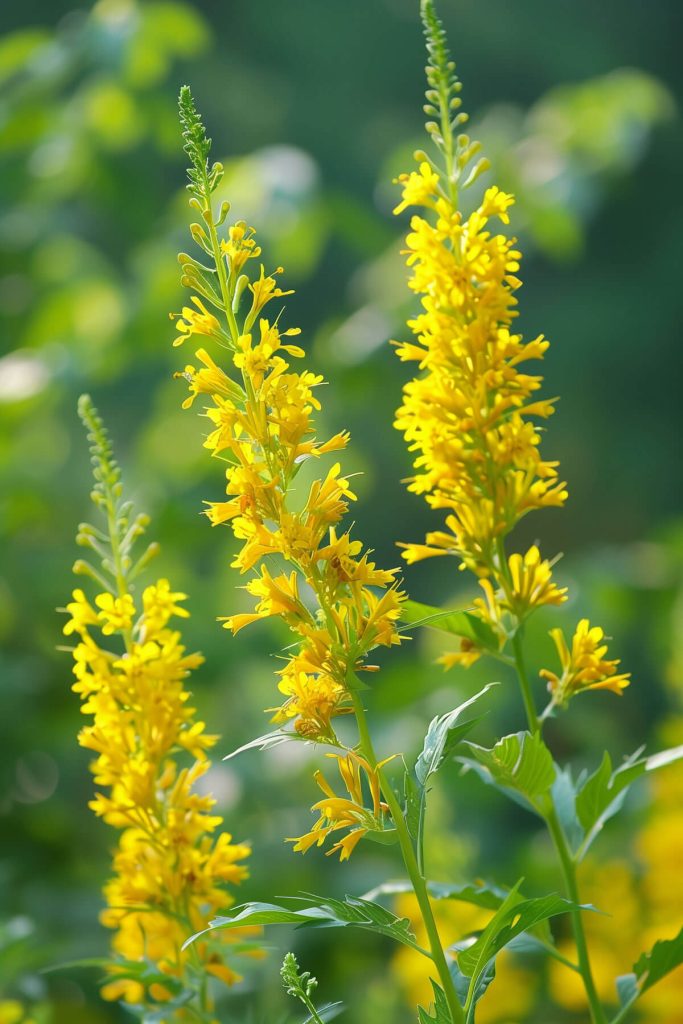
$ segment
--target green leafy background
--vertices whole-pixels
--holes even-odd
[[[410,464],[391,420],[405,374],[388,345],[413,307],[404,284],[393,179],[422,140],[423,55],[414,0],[195,2],[28,0],[0,12],[0,316],[0,646],[0,993],[25,999],[51,1024],[126,1020],[121,1010],[99,1003],[94,972],[72,970],[43,976],[42,967],[105,951],[108,937],[96,920],[113,836],[89,813],[88,755],[75,744],[80,717],[55,609],[69,599],[76,524],[88,514],[88,459],[75,408],[78,393],[90,390],[111,430],[129,485],[164,548],[156,569],[192,596],[186,642],[208,657],[195,682],[197,705],[227,752],[268,728],[262,708],[273,704],[273,652],[288,641],[280,629],[258,626],[232,640],[214,620],[244,603],[230,564],[232,537],[199,517],[202,499],[220,498],[221,475],[200,447],[201,421],[180,409],[182,386],[171,378],[191,353],[172,349],[168,315],[184,301],[174,254],[188,246],[184,162],[174,110],[179,85],[190,80],[225,170],[234,212],[256,225],[269,264],[283,263],[291,288],[287,322],[301,326],[311,366],[325,375],[323,431],[351,428],[350,470],[357,472],[356,528],[386,565],[397,563],[396,540],[416,540],[438,520],[400,484]],[[620,702],[611,694],[587,695],[548,730],[555,756],[595,768],[607,742],[617,763],[644,741],[654,750],[675,726],[683,686],[680,349],[683,135],[675,100],[683,81],[675,40],[683,28],[678,0],[563,3],[441,0],[474,129],[494,163],[496,182],[519,193],[515,222],[525,253],[521,327],[550,337],[546,391],[563,397],[545,439],[546,451],[561,459],[572,497],[565,511],[524,520],[519,545],[540,538],[544,554],[566,553],[557,573],[573,592],[569,606],[533,625],[535,670],[552,656],[547,625],[591,615],[604,626],[635,682]],[[308,749],[298,746],[248,752],[211,770],[210,781],[231,832],[255,845],[243,899],[266,901],[306,891],[359,895],[396,873],[393,848],[366,844],[342,867],[314,852],[301,859],[281,839],[307,830],[314,794]],[[531,895],[558,887],[533,819],[452,766],[440,786],[427,858],[438,881],[463,883],[470,872],[511,886],[523,872]],[[427,724],[495,678],[494,711],[472,737],[485,745],[524,726],[513,682],[490,665],[445,675],[432,662],[448,640],[434,631],[415,631],[415,641],[390,657],[367,697],[381,750],[418,754]],[[395,979],[387,982],[391,946],[367,933],[345,929],[297,936],[298,958],[321,978],[320,998],[348,1002],[350,1021],[412,1020]],[[278,1020],[287,1014],[274,952],[221,1007],[222,1020]],[[472,593],[452,561],[432,560],[405,573],[411,596],[427,604],[465,605]],[[621,821],[609,823],[602,846],[623,851],[644,812],[644,783]],[[542,995],[533,1020],[551,1019]],[[280,950],[289,940],[280,930],[268,938]],[[581,1020],[558,1009],[553,1020]]]

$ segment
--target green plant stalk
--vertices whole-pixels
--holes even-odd
[[[306,994],[302,991],[300,998],[310,1013],[311,1020],[317,1024],[325,1024],[319,1015],[313,1003]]]
[[[432,958],[447,1000],[453,1024],[465,1024],[466,1018],[457,995],[446,959],[431,905],[425,879],[418,865],[411,837],[398,799],[389,781],[380,767],[378,772],[382,794],[390,810],[397,832],[405,867],[413,887],[427,933]],[[361,752],[373,768],[377,768],[377,759],[368,727],[364,708],[359,693],[352,689],[352,696],[359,734]]]
[[[577,909],[571,912],[573,934],[576,943],[578,964],[588,1001],[593,1024],[607,1024],[607,1019],[596,990],[583,923],[581,910]],[[553,801],[552,808],[545,818],[562,870],[567,896],[574,904],[581,904],[575,865]],[[534,734],[539,733],[541,729],[524,660],[521,636],[519,630],[513,638],[512,645],[517,674],[530,730]]]

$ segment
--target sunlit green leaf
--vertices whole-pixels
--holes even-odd
[[[451,611],[409,600],[403,603],[401,607],[401,620],[409,625],[429,627],[471,640],[479,646],[498,651],[498,639],[493,630],[474,614],[466,611]]]
[[[617,990],[622,1010],[628,1009],[639,997],[683,963],[683,927],[674,938],[657,941],[650,952],[642,954],[633,967],[633,972],[617,979]],[[622,1013],[618,1019],[622,1020]]]
[[[310,894],[309,899],[301,898],[287,899],[287,906],[265,903],[250,903],[237,908],[232,917],[219,917],[213,920],[208,928],[192,936],[184,946],[190,945],[200,936],[211,932],[242,927],[246,925],[258,925],[287,924],[311,927],[343,927],[354,926],[370,930],[391,938],[420,952],[424,952],[417,943],[407,918],[399,918],[382,906],[364,899],[346,895],[344,901],[320,897]]]
[[[584,782],[576,796],[576,814],[585,834],[577,853],[578,860],[583,857],[607,821],[619,811],[633,782],[642,775],[673,763],[683,757],[683,745],[665,750],[644,758],[639,756],[642,751],[637,751],[621,765],[613,770],[610,756],[606,751],[598,769]]]
[[[533,735],[527,732],[519,732],[502,738],[492,749],[484,748],[468,742],[467,747],[472,756],[460,758],[462,763],[474,769],[485,782],[492,784],[516,801],[530,807],[544,817],[551,805],[550,790],[555,779],[556,770],[550,752],[538,733]]]

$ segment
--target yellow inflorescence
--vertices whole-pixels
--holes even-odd
[[[115,875],[104,888],[107,906],[102,915],[103,924],[116,930],[112,947],[124,961],[152,961],[169,980],[168,987],[156,980],[149,988],[134,978],[113,975],[102,991],[106,998],[137,1004],[169,1001],[191,958],[201,957],[204,969],[230,984],[237,976],[207,944],[184,954],[180,949],[190,934],[205,927],[217,911],[233,903],[223,886],[238,883],[247,875],[244,862],[250,847],[232,843],[230,834],[216,833],[223,820],[213,813],[214,799],[198,791],[196,784],[210,766],[206,753],[219,737],[206,734],[204,723],[198,720],[183,681],[202,661],[201,655],[185,653],[179,632],[169,626],[170,618],[189,615],[180,603],[187,595],[172,592],[167,579],[145,588],[139,608],[130,593],[117,597],[103,592],[91,604],[81,589],[74,592],[64,633],[79,638],[74,653],[75,690],[83,702],[81,710],[93,720],[79,734],[79,743],[97,754],[91,768],[99,790],[89,806],[122,834],[114,858]],[[181,767],[177,755],[189,754],[189,766]],[[110,650],[109,637],[119,639],[119,651]]]
[[[582,691],[592,689],[608,689],[620,695],[630,680],[630,674],[621,674],[616,671],[620,661],[607,659],[607,645],[604,641],[604,631],[599,627],[591,627],[588,619],[582,619],[578,624],[569,649],[561,629],[557,628],[549,631],[557,650],[561,666],[560,675],[545,669],[541,670],[541,676],[548,681],[548,687],[554,703],[560,705],[566,704],[573,695]]]
[[[395,423],[415,455],[409,489],[423,496],[432,508],[446,511],[445,529],[428,532],[425,543],[402,544],[405,559],[410,563],[433,556],[454,555],[478,577],[485,596],[474,601],[474,612],[493,630],[499,654],[531,612],[542,605],[560,605],[566,600],[566,590],[552,582],[552,566],[533,545],[525,554],[505,555],[505,538],[530,510],[564,505],[568,493],[558,475],[558,462],[545,460],[540,453],[541,423],[553,413],[554,400],[538,397],[543,377],[526,371],[524,364],[542,359],[550,343],[541,335],[526,343],[514,330],[521,255],[514,240],[491,226],[494,221],[507,225],[514,197],[490,186],[477,207],[467,218],[458,210],[456,182],[466,166],[467,150],[456,171],[445,177],[419,153],[419,170],[399,177],[404,196],[394,212],[416,205],[426,213],[412,216],[406,251],[411,289],[421,297],[422,311],[408,323],[416,339],[396,344],[400,359],[419,363],[420,374],[406,385]],[[557,630],[552,633],[562,661],[562,676],[543,670],[555,704],[561,705],[581,690],[607,688],[620,693],[629,677],[615,673],[617,662],[606,660],[601,630],[581,624],[576,633],[571,656]],[[446,666],[469,666],[481,656],[483,648],[465,638],[459,651],[446,653],[440,660]]]
[[[521,363],[542,358],[549,343],[541,336],[527,343],[511,329],[514,320],[520,255],[513,240],[490,230],[493,217],[507,224],[511,196],[489,187],[479,207],[466,219],[443,190],[437,173],[419,172],[403,177],[403,207],[408,204],[423,206],[433,214],[431,220],[415,214],[407,240],[408,264],[412,271],[410,288],[422,297],[422,312],[409,323],[417,342],[398,344],[399,358],[418,362],[423,375],[405,385],[403,402],[395,423],[416,455],[410,489],[425,496],[432,508],[447,510],[446,531],[428,534],[426,545],[405,545],[405,557],[411,562],[430,555],[455,554],[481,577],[489,574],[496,554],[496,545],[530,509],[561,505],[566,499],[565,485],[558,480],[557,463],[543,460],[539,452],[540,433],[535,421],[546,418],[553,412],[553,400],[535,398],[542,378],[520,370]]]
[[[379,570],[359,542],[337,527],[355,496],[338,462],[309,486],[306,496],[295,505],[291,487],[304,461],[345,448],[350,436],[345,431],[321,442],[315,438],[313,416],[321,408],[316,392],[324,380],[310,371],[293,372],[288,359],[303,357],[303,350],[289,340],[300,333],[297,329],[281,330],[278,317],[273,321],[261,315],[268,302],[285,294],[261,264],[258,276],[248,277],[249,261],[261,256],[252,229],[239,222],[228,229],[228,238],[220,247],[220,268],[225,263],[227,293],[233,295],[238,287],[252,298],[242,324],[228,317],[232,373],[225,373],[202,348],[196,354],[204,369],[188,365],[183,375],[190,386],[189,406],[200,393],[212,400],[204,412],[211,425],[204,446],[214,455],[228,462],[225,501],[207,503],[206,513],[213,526],[229,522],[240,546],[232,564],[243,573],[256,570],[245,588],[257,601],[253,612],[228,616],[223,622],[233,633],[262,618],[281,617],[301,641],[279,672],[284,703],[273,711],[277,723],[292,721],[296,731],[306,738],[335,741],[332,719],[350,710],[349,676],[364,667],[367,654],[378,645],[389,646],[400,642],[397,626],[401,599],[395,580],[397,570]],[[189,316],[184,309],[184,335],[206,333],[206,317]],[[216,327],[213,340],[226,348],[225,333]],[[284,572],[271,571],[272,557],[281,562]]]
[[[366,759],[353,751],[348,751],[345,755],[333,754],[327,755],[336,761],[339,772],[348,794],[348,797],[338,797],[321,771],[315,773],[316,781],[325,797],[312,806],[312,810],[319,813],[319,818],[311,831],[299,838],[287,840],[296,844],[293,850],[304,853],[314,845],[323,846],[329,835],[344,829],[347,833],[327,851],[327,856],[339,851],[341,861],[347,860],[362,837],[369,832],[383,831],[385,816],[388,812],[388,806],[381,801],[379,771],[386,761],[373,768]],[[363,787],[364,778],[371,797],[371,809],[366,808]]]

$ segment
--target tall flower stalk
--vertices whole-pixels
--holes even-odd
[[[488,646],[465,636],[459,650],[443,655],[443,664],[469,666],[486,652],[513,662],[531,734],[540,737],[544,718],[581,691],[607,688],[620,695],[630,676],[618,672],[618,662],[608,658],[602,630],[582,619],[569,645],[560,629],[551,631],[560,659],[560,671],[542,670],[550,691],[550,705],[540,716],[525,663],[524,626],[530,615],[542,605],[562,605],[567,592],[552,580],[552,563],[542,557],[537,547],[508,556],[505,540],[520,520],[532,510],[562,506],[568,495],[555,461],[545,459],[540,450],[543,422],[554,412],[554,400],[538,396],[543,378],[526,367],[542,358],[550,343],[541,335],[527,342],[514,330],[521,254],[514,239],[502,233],[515,197],[491,185],[468,216],[461,211],[460,197],[488,167],[488,161],[478,157],[480,146],[461,130],[468,117],[461,111],[460,86],[432,0],[421,0],[428,51],[427,130],[434,146],[433,155],[417,152],[418,169],[401,176],[402,199],[394,212],[417,206],[406,241],[411,290],[420,297],[421,311],[408,322],[415,340],[397,343],[399,359],[418,363],[420,374],[407,383],[395,423],[415,456],[409,490],[423,496],[432,509],[446,511],[444,528],[430,532],[423,543],[402,544],[408,563],[435,556],[455,556],[477,579],[484,596],[475,601],[474,613],[496,641]],[[580,904],[575,861],[553,801],[543,815],[556,850],[569,899]],[[604,1024],[606,1017],[596,992],[580,909],[573,909],[572,920],[580,969],[593,1023]]]
[[[185,938],[235,901],[225,888],[246,878],[249,848],[221,830],[222,818],[214,813],[215,799],[197,786],[211,764],[206,754],[217,741],[198,719],[184,680],[204,661],[199,654],[188,654],[171,620],[188,617],[183,593],[174,592],[166,579],[159,579],[137,594],[134,582],[158,548],[154,543],[137,559],[133,549],[149,522],[147,515],[133,515],[132,504],[124,499],[120,471],[103,425],[88,396],[81,397],[78,410],[89,435],[95,481],[92,498],[101,518],[99,525],[81,524],[77,540],[98,556],[100,568],[80,559],[73,570],[98,584],[93,601],[79,588],[66,608],[69,617],[63,632],[78,641],[73,649],[75,682],[73,686],[90,721],[79,733],[79,743],[96,754],[91,766],[98,790],[89,807],[120,834],[113,861],[114,875],[104,888],[106,907],[100,919],[114,934],[103,997],[124,1002],[139,1018],[160,1020],[214,1023],[213,1002],[207,980],[213,977],[230,986],[240,977],[225,959],[230,947],[214,938],[182,951]],[[244,933],[234,952],[258,952],[248,941],[254,930]]]
[[[362,676],[378,670],[368,659],[375,649],[401,643],[398,623],[403,601],[395,569],[381,570],[342,522],[354,495],[338,461],[300,492],[303,466],[345,448],[350,438],[345,431],[321,442],[315,437],[314,413],[320,409],[318,390],[323,378],[309,370],[293,371],[289,360],[304,358],[296,328],[282,329],[280,308],[273,317],[267,307],[287,294],[278,283],[282,267],[267,272],[253,228],[240,221],[228,222],[229,204],[217,205],[213,197],[223,172],[220,164],[208,164],[210,144],[187,86],[180,94],[180,112],[186,151],[190,159],[189,180],[190,204],[200,219],[191,225],[192,237],[208,259],[208,264],[182,253],[183,281],[195,294],[179,316],[177,344],[202,339],[223,362],[201,346],[182,374],[189,386],[188,407],[201,394],[209,399],[203,410],[209,428],[204,444],[213,457],[225,464],[226,499],[207,503],[206,514],[213,525],[229,523],[240,547],[231,564],[248,578],[245,589],[257,600],[253,612],[228,615],[223,624],[235,634],[257,620],[279,616],[295,635],[295,644],[286,651],[277,686],[284,701],[272,712],[284,735],[327,745],[339,773],[343,796],[320,771],[315,776],[325,796],[314,808],[320,816],[311,831],[293,841],[299,852],[335,840],[328,852],[347,860],[363,836],[398,843],[420,906],[430,946],[427,955],[443,989],[454,1024],[464,1021],[405,814],[374,748],[366,717]],[[336,733],[336,720],[343,715],[356,719],[358,743],[347,745]]]

